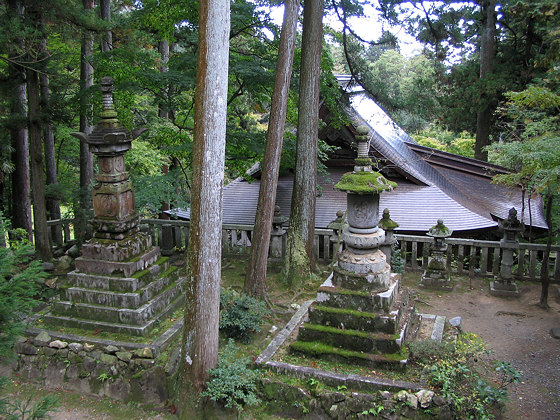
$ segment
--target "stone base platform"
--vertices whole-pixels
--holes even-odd
[[[492,296],[505,297],[519,297],[520,293],[518,287],[516,283],[504,283],[497,281],[491,281],[490,284],[490,293]]]

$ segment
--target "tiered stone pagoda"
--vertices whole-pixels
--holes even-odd
[[[368,157],[369,135],[368,127],[360,126],[358,130],[358,154],[353,172],[345,174],[335,188],[347,192],[347,225],[344,229],[342,235],[345,248],[339,255],[332,275],[319,289],[316,300],[309,309],[309,320],[299,328],[298,338],[290,347],[291,351],[321,358],[374,367],[382,366],[396,368],[404,366],[407,356],[401,347],[410,329],[411,322],[415,319],[414,312],[408,302],[407,296],[399,291],[400,275],[391,274],[391,268],[381,247],[386,242],[385,231],[379,227],[379,197],[381,192],[396,187],[395,183],[389,182],[379,173],[372,171],[372,160]]]
[[[43,319],[50,324],[147,336],[157,321],[176,308],[182,297],[185,280],[179,277],[175,267],[170,267],[168,258],[161,257],[159,247],[153,246],[151,236],[139,231],[139,217],[135,210],[133,187],[125,168],[124,154],[131,148],[131,141],[145,130],[139,129],[133,135],[120,124],[113,106],[113,79],[106,77],[100,80],[103,99],[103,109],[100,121],[89,137],[82,133],[73,133],[74,136],[87,143],[98,159],[99,172],[96,176],[97,183],[93,192],[94,222],[95,236],[82,247],[82,256],[75,260],[76,270],[68,274],[68,286],[62,290],[60,299],[52,305],[51,312]]]

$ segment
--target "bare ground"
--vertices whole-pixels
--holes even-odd
[[[511,362],[515,368],[522,372],[521,382],[510,387],[509,398],[503,419],[514,420],[520,419],[553,420],[560,419],[560,340],[552,337],[550,333],[551,328],[560,327],[560,300],[557,285],[552,285],[550,289],[549,309],[545,310],[537,306],[540,295],[540,284],[524,282],[519,284],[521,294],[520,298],[508,298],[489,296],[489,282],[484,280],[472,280],[472,290],[467,279],[457,286],[453,292],[431,292],[419,289],[420,299],[428,304],[419,303],[420,311],[449,317],[461,316],[463,329],[477,334],[487,342],[496,360]]]

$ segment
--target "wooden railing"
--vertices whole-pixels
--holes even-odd
[[[447,261],[448,269],[460,275],[491,277],[498,276],[503,252],[498,241],[486,241],[456,238],[447,238]],[[151,235],[154,245],[160,246],[163,255],[188,249],[189,221],[151,219],[141,219],[140,228]],[[412,271],[423,271],[428,263],[430,248],[433,237],[395,234],[402,257],[405,261],[405,269]],[[521,243],[514,253],[515,259],[513,272],[516,278],[522,280],[540,280],[540,269],[546,247],[540,244]],[[253,225],[223,224],[222,250],[223,256],[248,255],[252,243]],[[338,238],[334,237],[333,231],[328,229],[315,229],[315,254],[320,261],[328,263],[333,260]],[[553,246],[549,258],[549,271],[551,280],[560,284],[560,246]],[[72,219],[48,221],[52,230],[55,226],[62,230],[64,242],[70,241]],[[53,239],[53,244],[63,246]]]
[[[50,242],[53,247],[58,248],[70,243],[72,239],[72,235],[71,231],[73,227],[74,219],[58,219],[46,221],[49,228],[49,236]]]
[[[475,276],[491,277],[498,276],[500,271],[501,257],[503,252],[498,241],[486,241],[456,238],[447,238],[447,268],[460,275],[467,274],[471,277]],[[516,278],[523,280],[540,280],[540,267],[542,263],[546,246],[541,244],[519,243],[519,247],[514,252],[515,263],[513,273]],[[433,238],[428,237],[396,234],[402,256],[406,259],[405,268],[414,271],[421,271],[427,266],[430,248]],[[560,246],[552,246],[551,252],[549,256],[549,270],[550,278],[556,282],[560,282]]]

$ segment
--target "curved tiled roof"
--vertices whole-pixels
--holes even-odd
[[[380,211],[387,207],[391,213],[391,219],[399,223],[398,232],[426,232],[442,218],[446,225],[455,232],[470,232],[496,228],[500,219],[507,218],[510,207],[515,207],[521,215],[521,197],[520,190],[492,184],[490,175],[506,171],[502,167],[420,146],[391,120],[387,115],[362,89],[353,84],[349,76],[336,76],[340,84],[348,93],[349,106],[345,110],[355,126],[366,124],[370,129],[370,154],[383,157],[399,176],[396,190],[380,194]],[[257,179],[251,183],[239,178],[226,186],[223,192],[223,223],[252,225],[254,223],[260,183]],[[315,224],[316,228],[324,228],[335,219],[337,210],[346,210],[346,194],[334,189],[334,185],[346,171],[351,170],[348,166],[332,166],[327,168],[329,177],[319,177],[320,193],[317,198]],[[280,176],[278,183],[276,201],[285,217],[290,215],[293,176]],[[341,130],[329,130],[328,139],[350,147],[354,130],[345,128]],[[532,210],[533,226],[546,228],[541,199],[533,199]],[[178,217],[189,219],[189,209],[175,211]],[[529,221],[526,210],[525,223]]]

